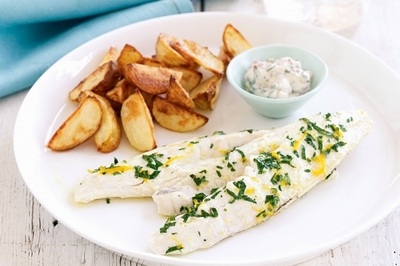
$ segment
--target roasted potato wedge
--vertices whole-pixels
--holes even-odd
[[[203,77],[202,73],[196,70],[188,68],[180,67],[171,67],[171,69],[182,72],[182,77],[179,82],[185,90],[189,92],[197,86],[201,81]]]
[[[210,71],[216,75],[222,76],[225,70],[225,66],[221,59],[220,59],[209,51],[208,48],[201,46],[193,41],[187,40],[176,39],[175,41],[171,43],[171,46],[182,55],[189,60],[193,60],[194,61],[205,69]]]
[[[223,43],[230,57],[232,58],[240,53],[245,50],[252,48],[252,46],[243,36],[233,25],[229,24],[227,24],[224,30],[223,35]]]
[[[102,62],[99,64],[101,65],[110,61],[117,61],[117,60],[119,56],[119,51],[117,47],[113,46],[111,46],[103,58]]]
[[[128,83],[125,79],[123,79],[118,82],[114,88],[106,93],[106,98],[121,104],[133,93],[135,92],[137,88]]]
[[[182,76],[182,72],[176,71],[168,68],[160,67],[156,67],[139,64],[129,64],[125,66],[125,78],[130,84],[135,85],[142,90],[146,92],[154,95],[166,93],[169,89],[170,75],[174,76],[178,80],[180,80]]]
[[[90,91],[83,91],[79,97],[79,101],[83,101],[88,96],[96,97],[97,100],[99,100],[102,110],[102,115],[101,124],[98,130],[94,133],[93,137],[94,141],[97,151],[104,153],[108,153],[114,151],[119,146],[121,138],[122,133],[121,128],[117,114],[111,105],[108,99],[105,98]]]
[[[124,131],[131,145],[136,149],[143,152],[151,150],[157,147],[156,143],[154,131],[154,126],[150,111],[149,110],[139,90],[136,90],[135,93],[131,94],[124,102],[121,109],[121,119]]]
[[[62,151],[70,149],[77,146],[91,138],[99,128],[101,124],[102,116],[102,110],[100,102],[97,98],[92,96],[88,96],[81,102],[77,108],[63,123],[54,134],[49,141],[46,146],[52,150],[57,151]]]
[[[161,62],[154,58],[150,57],[144,57],[142,62],[141,64],[149,66],[158,67],[168,67],[167,65]]]
[[[118,65],[118,69],[121,75],[124,75],[124,69],[125,65],[133,63],[142,63],[144,58],[142,54],[133,46],[129,44],[125,44],[117,60]]]
[[[197,63],[184,57],[173,48],[172,48],[170,44],[178,40],[176,37],[170,36],[164,33],[160,33],[157,39],[156,46],[156,50],[155,59],[171,67],[182,67],[196,69],[200,66]]]
[[[163,127],[173,131],[180,132],[185,132],[194,130],[199,128],[203,126],[208,122],[208,118],[194,111],[177,104],[169,102],[169,101],[156,95],[153,99],[152,113],[156,121]]]
[[[232,60],[232,58],[228,52],[225,46],[223,44],[220,48],[220,50],[218,56],[224,64],[225,66],[225,70],[226,68],[231,60]]]
[[[189,109],[194,109],[195,105],[193,101],[190,97],[188,93],[176,79],[172,76],[170,78],[170,88],[166,94],[166,99],[171,102],[174,103],[178,104]]]
[[[108,61],[99,67],[86,78],[79,83],[69,94],[69,98],[73,101],[77,101],[80,93],[87,90],[92,91],[100,95],[105,95],[106,92],[114,87],[118,81],[120,77],[118,70],[117,63],[114,61]]]
[[[218,76],[213,76],[200,83],[192,92],[191,90],[190,96],[195,104],[199,109],[206,110],[213,110],[219,97],[221,85],[222,77]]]

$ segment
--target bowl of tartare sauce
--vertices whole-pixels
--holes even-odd
[[[230,62],[226,71],[226,75],[228,80],[231,85],[247,103],[259,113],[267,117],[274,118],[283,118],[288,116],[300,108],[310,99],[322,89],[328,77],[328,68],[325,62],[315,54],[295,46],[274,44],[276,45],[272,45],[258,46],[245,51],[234,57]]]

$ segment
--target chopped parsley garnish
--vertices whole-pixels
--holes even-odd
[[[218,177],[222,177],[222,175],[220,171],[218,170],[216,170],[216,175],[217,173]]]
[[[346,143],[342,141],[340,141],[334,144],[324,151],[324,154],[327,155],[333,150],[336,152],[338,152],[338,148],[343,146],[347,144]]]
[[[245,194],[246,187],[246,183],[242,180],[238,180],[240,181],[234,181],[233,183],[239,190],[237,194],[236,194],[232,191],[228,189],[225,191],[234,199],[229,202],[229,203],[233,203],[237,200],[243,200],[248,201],[254,203],[256,203],[256,201]]]
[[[208,182],[206,178],[206,176],[203,176],[205,175],[199,177],[194,174],[190,174],[189,176],[190,176],[196,185],[196,186],[200,186],[202,183],[207,182]]]
[[[274,169],[277,170],[281,169],[281,166],[278,159],[269,152],[263,152],[256,158],[254,158],[255,163],[256,162],[258,169],[258,174],[261,174],[265,172],[265,170],[270,170]]]
[[[258,168],[258,174],[262,174],[267,170],[277,170],[281,169],[281,164],[286,164],[292,167],[294,167],[291,162],[293,158],[293,157],[289,155],[285,155],[280,152],[274,154],[270,152],[262,152],[257,158],[253,158],[256,163]]]
[[[163,157],[163,155],[162,154],[152,153],[154,154],[146,155],[142,155],[143,161],[144,159],[147,163],[146,166],[154,170],[158,170],[159,167],[163,166],[163,163],[158,160],[157,157]]]
[[[305,138],[305,142],[315,149],[317,149],[317,148],[315,144],[315,139],[311,134],[307,133]]]
[[[272,184],[277,185],[278,185],[278,189],[281,190],[281,187],[284,186],[289,186],[291,185],[291,181],[289,176],[288,173],[283,173],[285,174],[279,173],[275,173],[270,180]]]
[[[328,121],[330,121],[331,115],[332,117],[331,113],[328,113],[324,115],[324,118]]]
[[[187,211],[186,213],[182,215],[182,218],[185,224],[190,217],[195,217],[199,218],[200,217],[204,218],[209,217],[215,218],[218,217],[218,213],[217,209],[213,207],[213,208],[210,209],[210,212],[206,212],[205,210],[201,210],[199,215],[198,210],[199,205],[200,207],[200,203],[198,203],[198,204],[187,207],[183,207],[182,206],[181,211]]]
[[[210,196],[211,199],[215,199],[217,196],[217,195],[221,193],[221,192],[222,191],[217,188],[214,189],[216,190],[212,190]]]
[[[241,155],[241,159],[244,163],[246,161],[246,157],[243,151],[239,149],[236,147],[231,151],[235,151],[237,152]]]
[[[309,130],[313,129],[319,133],[320,134],[329,137],[334,138],[334,134],[331,132],[320,127],[315,123],[305,118],[303,118],[299,120],[301,120],[307,123],[308,128]]]
[[[202,202],[205,201],[210,201],[208,200],[213,199],[221,192],[216,188],[211,191],[211,197],[207,197],[207,195],[201,192],[192,197],[192,205],[190,206],[182,206],[180,209],[181,212],[187,212],[182,215],[183,222],[184,220],[185,224],[189,218],[192,217],[201,217],[205,218],[207,217],[211,217],[213,218],[218,217],[218,213],[216,208],[211,208],[209,212],[202,210],[198,214],[198,209]]]
[[[151,172],[149,170],[145,170],[144,171],[143,166],[138,165],[134,166],[135,176],[137,178],[151,179],[155,179],[160,173],[162,171],[158,170],[162,165],[163,167],[163,163],[156,158],[165,156],[162,154],[152,153],[154,154],[146,155],[142,155],[143,160],[147,162],[146,167],[147,167],[154,170],[155,171]]]
[[[233,165],[232,163],[228,162],[227,167],[233,172],[237,171],[236,170]]]
[[[307,160],[306,151],[305,147],[303,144],[301,147],[301,157],[303,160]]]
[[[175,218],[176,217],[171,217],[169,218],[168,218],[164,225],[164,226],[159,229],[160,233],[166,233],[169,228],[176,225]]]
[[[201,216],[199,216],[205,218],[208,217],[214,217],[212,218],[218,217],[218,213],[217,209],[213,207],[213,208],[210,209],[210,212],[207,212],[203,210],[201,210]]]
[[[160,171],[154,171],[151,173],[150,174],[149,170],[143,170],[143,167],[141,166],[134,166],[135,176],[136,178],[153,179],[154,179],[159,175]]]
[[[278,196],[274,195],[267,195],[265,199],[265,204],[270,204],[272,208],[276,208],[278,204],[280,199],[279,198]]]
[[[215,135],[225,135],[225,132],[221,131],[216,131],[212,134]]]
[[[166,254],[171,253],[175,251],[180,251],[184,248],[183,247],[182,245],[178,245],[170,247],[166,250],[165,254],[166,252]]]
[[[206,199],[207,195],[204,193],[201,192],[196,194],[192,197],[192,200],[193,204],[201,203],[202,202]]]
[[[321,153],[323,149],[323,136],[319,136],[318,135],[317,140],[318,149]]]
[[[114,159],[113,163],[109,164],[111,165],[107,167],[103,166],[101,166],[96,169],[89,171],[93,173],[99,172],[97,173],[104,175],[108,174],[117,175],[118,175],[128,170],[132,170],[132,167],[128,166],[119,166],[118,163],[118,159],[114,157]],[[124,161],[123,159],[123,163],[126,163],[125,159]]]
[[[294,167],[291,162],[293,158],[291,155],[285,155],[280,152],[276,153],[280,156],[280,163],[282,164],[286,164],[292,167]]]

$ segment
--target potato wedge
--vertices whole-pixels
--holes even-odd
[[[185,90],[189,92],[197,86],[201,81],[203,77],[202,73],[196,70],[188,68],[180,67],[171,67],[171,69],[182,72],[182,77],[179,82]]]
[[[189,109],[194,109],[195,105],[193,101],[190,97],[188,93],[176,79],[172,76],[170,78],[170,88],[166,94],[166,99],[171,102],[174,103],[178,104]]]
[[[110,102],[106,98],[96,94],[90,91],[84,91],[79,95],[79,100],[82,101],[89,96],[95,97],[100,103],[102,110],[102,115],[101,124],[98,130],[94,133],[93,137],[94,141],[97,151],[104,153],[108,153],[114,151],[119,146],[121,138],[122,133],[121,128],[117,114],[112,107]]]
[[[240,53],[245,50],[252,48],[252,46],[235,27],[231,24],[227,24],[224,30],[223,35],[223,43],[226,48],[227,51],[231,58],[232,58]]]
[[[154,131],[154,126],[152,118],[149,110],[139,90],[136,90],[135,93],[131,94],[124,102],[121,109],[121,119],[124,131],[131,145],[136,149],[143,152],[151,150],[157,147],[156,143]]]
[[[199,109],[206,110],[213,110],[219,97],[221,85],[222,77],[218,76],[213,76],[200,83],[192,92],[191,90],[190,96],[195,104]]]
[[[203,126],[208,122],[208,118],[194,111],[177,104],[172,103],[165,99],[158,96],[154,96],[153,103],[152,113],[156,121],[162,126],[167,129],[178,132],[185,132],[195,130]]]
[[[228,52],[225,46],[226,45],[222,45],[220,48],[220,50],[218,56],[221,59],[225,66],[225,70],[226,68],[231,60],[232,60],[232,58]]]
[[[222,76],[225,70],[225,66],[221,59],[220,59],[209,51],[208,48],[200,46],[200,45],[194,42],[189,40],[184,40],[178,39],[171,43],[172,48],[176,50],[182,55],[189,60],[193,60],[194,61],[205,69],[210,71],[216,75]]]
[[[57,151],[62,151],[70,149],[77,146],[91,138],[99,128],[101,124],[102,116],[102,110],[100,102],[97,98],[92,96],[88,96],[81,102],[77,108],[63,123],[54,134],[48,142],[46,146],[52,150]]]
[[[129,64],[125,66],[125,78],[130,84],[135,85],[145,92],[155,95],[160,94],[166,93],[169,89],[170,75],[174,76],[178,80],[180,80],[182,76],[182,72],[176,71],[168,68],[148,66],[140,64]]]
[[[80,93],[83,91],[89,90],[101,95],[105,95],[106,92],[114,87],[118,81],[120,77],[118,70],[117,63],[114,61],[108,61],[99,67],[87,77],[78,84],[69,94],[69,98],[73,101],[77,101]]]
[[[169,45],[178,39],[177,38],[164,33],[160,33],[157,39],[156,46],[156,50],[155,59],[171,67],[182,67],[196,69],[200,66],[192,60],[188,60],[188,59],[184,57],[173,48]]]
[[[103,58],[102,62],[99,64],[101,65],[110,61],[116,61],[118,59],[119,55],[119,51],[117,47],[113,46],[111,46]]]
[[[154,58],[150,57],[144,57],[142,62],[141,63],[141,64],[149,66],[158,67],[168,67],[167,65],[161,62]]]
[[[129,44],[125,44],[117,60],[118,65],[118,69],[121,75],[124,75],[124,69],[125,65],[133,63],[142,63],[143,59],[143,55],[133,46]]]
[[[119,103],[122,104],[131,94],[135,92],[137,88],[128,83],[125,79],[123,79],[118,82],[114,88],[106,93],[106,98]]]

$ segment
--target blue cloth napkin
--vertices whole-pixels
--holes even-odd
[[[17,1],[9,0],[2,0],[0,4],[0,98],[28,88],[53,64],[64,55],[80,45],[93,38],[114,29],[136,22],[152,18],[181,13],[193,12],[193,6],[190,0],[121,0],[117,1],[103,0],[90,1],[74,0],[21,0]]]

